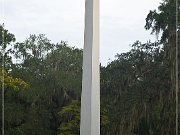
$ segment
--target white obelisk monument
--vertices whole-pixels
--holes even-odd
[[[100,69],[99,64],[100,66],[99,59],[99,0],[86,0],[85,7],[85,31],[84,40],[83,61],[83,74],[82,85],[81,106],[81,120],[80,131],[80,135],[100,135]]]

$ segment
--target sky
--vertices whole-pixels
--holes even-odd
[[[54,43],[60,42],[62,40],[68,42],[69,46],[80,48],[83,48],[84,40],[84,24],[85,4],[85,0],[0,0],[1,15],[0,24],[5,23],[5,28],[15,35],[17,41],[24,41],[31,34],[44,34]],[[118,53],[122,53],[126,52],[130,50],[130,45],[134,43],[136,40],[140,40],[141,42],[145,42],[149,40],[154,41],[157,39],[154,35],[150,35],[151,32],[144,29],[145,19],[150,10],[157,9],[158,5],[163,0],[101,0],[100,3],[100,61],[102,65],[106,65],[109,62],[115,59],[115,55]]]

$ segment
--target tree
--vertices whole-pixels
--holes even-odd
[[[146,30],[151,29],[157,36],[162,34],[160,41],[154,43],[150,42],[144,43],[137,41],[132,45],[132,49],[128,52],[116,55],[116,59],[110,63],[105,67],[101,67],[101,134],[106,135],[171,135],[175,134],[175,106],[173,96],[174,84],[174,64],[175,40],[174,35],[176,31],[175,24],[175,0],[163,0],[159,7],[158,11],[150,11],[146,19]],[[7,47],[1,44],[1,48],[5,48],[8,57],[10,61],[5,60],[8,73],[0,72],[0,75],[5,74],[5,106],[6,118],[5,120],[6,134],[21,135],[75,135],[79,134],[80,118],[80,106],[82,71],[82,58],[83,50],[68,46],[67,42],[62,41],[56,44],[52,43],[44,34],[36,35],[32,35],[23,42],[17,43],[13,46],[9,46],[15,41],[14,35],[10,33],[2,27],[3,30],[6,34],[4,43]],[[11,55],[14,55],[16,60],[20,58],[21,62],[12,64]],[[24,90],[27,82],[30,90]],[[1,37],[1,43],[4,38]],[[7,51],[9,48],[12,51]]]
[[[60,121],[57,113],[59,109],[65,105],[72,99],[76,99],[80,97],[81,87],[81,77],[82,71],[81,67],[82,63],[82,50],[68,46],[66,42],[61,41],[61,42],[56,44],[46,43],[53,48],[42,51],[43,57],[36,56],[30,51],[34,46],[39,46],[38,49],[40,50],[44,50],[44,42],[41,42],[36,38],[34,42],[31,42],[32,39],[26,39],[29,40],[16,45],[16,51],[15,53],[18,58],[23,58],[22,63],[16,65],[12,72],[13,75],[21,78],[30,84],[30,90],[28,93],[27,97],[30,101],[31,106],[28,111],[27,122],[25,128],[32,133],[32,131],[37,134],[45,134],[40,130],[44,128],[47,129],[46,134],[56,134],[59,127]],[[35,119],[39,121],[40,126],[38,130],[33,130],[35,125]],[[26,46],[26,42],[31,43],[27,49]],[[41,124],[44,120],[48,124]],[[40,117],[39,113],[43,113]],[[30,117],[33,113],[34,117]],[[25,46],[23,48],[21,44]],[[37,45],[37,41],[39,44]],[[26,52],[28,53],[26,56]]]
[[[155,32],[157,36],[161,34],[162,31],[161,42],[162,43],[163,43],[167,56],[167,57],[169,60],[170,67],[171,71],[171,85],[172,93],[174,93],[175,89],[175,82],[176,84],[175,78],[176,74],[175,72],[176,56],[175,58],[176,50],[176,0],[163,0],[163,1],[158,8],[158,11],[154,10],[155,11],[150,11],[148,15],[147,15],[145,28],[148,29],[146,30],[152,29],[152,34]],[[180,24],[178,21],[178,26],[179,28]],[[179,30],[178,28],[178,32],[179,34]],[[180,50],[180,46],[178,49]],[[179,16],[180,18],[180,15]]]
[[[80,101],[78,100],[73,100],[66,106],[62,107],[62,108],[58,113],[59,116],[61,120],[61,123],[59,129],[58,135],[79,135],[80,133]],[[101,113],[101,127],[105,126],[108,122],[108,118],[106,113],[101,109],[102,110]]]
[[[19,135],[22,131],[19,128],[23,123],[25,119],[25,108],[21,98],[20,97],[19,93],[23,91],[25,91],[30,88],[29,87],[28,84],[23,81],[23,80],[9,76],[5,71],[1,69],[0,72],[0,88],[2,91],[2,85],[4,85],[4,88],[5,106],[4,110],[5,114],[5,133],[8,135],[12,134],[17,135],[15,134]],[[1,94],[0,100],[2,104],[2,95]],[[2,115],[2,109],[1,111],[1,117]],[[2,122],[2,118],[0,118],[0,119]],[[2,94],[2,92],[0,93]],[[14,102],[15,101],[17,102]],[[1,126],[2,128],[2,125]]]
[[[114,134],[116,135],[127,134],[132,135],[136,134],[141,135],[147,135],[152,134],[157,135],[165,135],[174,134],[175,132],[174,123],[175,125],[174,116],[174,109],[173,102],[170,102],[171,97],[170,84],[170,72],[168,66],[168,61],[164,56],[165,52],[163,48],[157,43],[152,43],[150,42],[143,44],[140,41],[133,43],[131,51],[121,54],[117,54],[117,60],[112,61],[107,67],[102,68],[101,75],[101,102],[106,106],[108,113],[109,123],[107,127],[104,131],[106,135]]]
[[[34,57],[37,58],[44,58],[48,52],[50,52],[52,49],[53,51],[54,45],[50,43],[50,41],[47,37],[46,38],[44,34],[40,34],[37,36],[33,34],[23,42],[21,43],[15,43],[17,44],[13,47],[16,49],[16,55],[15,53],[16,58],[21,58],[19,59],[23,58],[23,60]]]
[[[11,69],[12,63],[12,56],[9,54],[13,54],[12,43],[16,41],[14,40],[16,40],[14,34],[10,33],[9,32],[9,31],[5,29],[3,25],[0,25],[0,51],[1,49],[0,54],[0,63],[1,69],[3,64],[4,64],[4,68],[8,70]],[[4,59],[4,63],[2,63],[3,61]]]
[[[69,105],[65,106],[61,109],[62,110],[58,112],[58,114],[62,122],[60,125],[59,130],[59,131],[58,135],[76,135],[80,134],[80,102],[77,100],[73,100]]]

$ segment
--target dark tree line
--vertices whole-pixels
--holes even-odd
[[[5,135],[78,135],[80,126],[80,104],[81,92],[82,70],[82,58],[83,50],[68,46],[67,42],[62,41],[56,44],[52,43],[44,34],[36,35],[30,35],[24,42],[16,42],[15,35],[11,33],[2,26],[0,26],[0,58],[0,64],[2,65],[3,50],[5,51],[4,58],[5,69],[0,71],[0,87],[2,90],[2,76],[4,76],[5,96]],[[132,49],[128,52],[116,55],[116,59],[109,63],[106,67],[100,66],[101,72],[101,135],[174,135],[175,133],[175,53],[175,34],[176,30],[175,23],[175,0],[163,0],[157,10],[150,11],[146,19],[145,29],[152,30],[152,34],[160,36],[160,40],[154,43],[150,42],[144,43],[137,41],[132,44]],[[0,121],[3,119],[0,116]]]

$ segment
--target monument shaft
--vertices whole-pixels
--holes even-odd
[[[100,81],[99,52],[99,0],[86,0],[85,9],[85,31],[84,40],[83,61],[83,77],[82,86],[81,105],[81,122],[80,135],[100,135]]]

